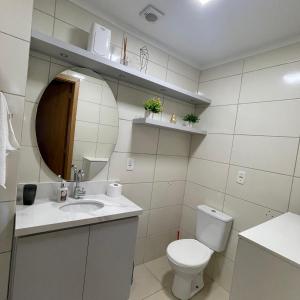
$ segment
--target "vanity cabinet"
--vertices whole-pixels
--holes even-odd
[[[127,300],[129,296],[132,274],[134,251],[137,229],[138,217],[124,219],[58,231],[17,238],[15,242],[14,265],[11,283],[10,300],[102,300]]]

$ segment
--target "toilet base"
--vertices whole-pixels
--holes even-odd
[[[203,276],[203,271],[199,274],[195,275],[183,274],[184,273],[175,272],[174,278],[173,280],[172,291],[175,297],[176,297],[181,300],[187,300],[191,298],[197,293],[204,287]]]

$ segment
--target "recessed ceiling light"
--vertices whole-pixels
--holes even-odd
[[[199,0],[202,5],[204,5],[213,0]]]

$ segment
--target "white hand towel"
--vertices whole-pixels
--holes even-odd
[[[6,182],[6,159],[9,151],[18,150],[19,146],[14,133],[11,122],[11,117],[5,96],[1,91],[0,93],[0,186],[6,188],[5,184]]]

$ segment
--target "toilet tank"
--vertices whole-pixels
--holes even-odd
[[[224,251],[229,237],[230,231],[232,226],[233,218],[215,209],[205,205],[201,205],[197,207],[196,235],[196,239],[211,249],[215,251],[220,252]]]

